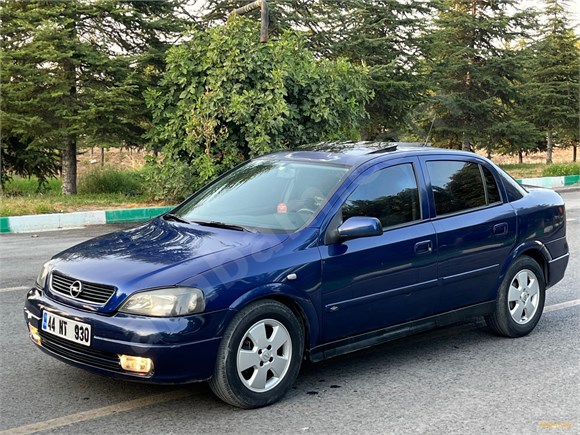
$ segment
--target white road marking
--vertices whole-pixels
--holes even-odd
[[[178,390],[170,392],[146,397],[139,399],[132,400],[108,406],[69,415],[18,427],[2,431],[0,435],[20,435],[31,434],[42,431],[51,430],[77,423],[92,420],[110,415],[133,410],[157,404],[188,397],[192,395],[192,391],[182,390]]]
[[[31,286],[19,286],[17,287],[12,287],[4,288],[0,288],[0,293],[7,292],[15,291],[19,291],[26,290],[31,288]]]
[[[580,305],[580,299],[575,299],[577,300],[573,300],[561,303],[548,306],[547,305],[544,309],[544,313],[555,311],[575,306]]]

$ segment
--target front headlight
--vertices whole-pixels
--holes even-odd
[[[180,316],[202,312],[205,308],[205,299],[202,290],[196,288],[186,287],[170,287],[137,293],[129,297],[119,310],[120,312],[157,317],[167,317]]]
[[[50,271],[49,262],[46,262],[43,266],[41,271],[37,277],[36,280],[36,284],[39,288],[44,289],[46,282],[47,277]]]

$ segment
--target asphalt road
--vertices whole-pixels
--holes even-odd
[[[249,411],[235,409],[217,400],[205,384],[163,387],[114,381],[66,365],[37,350],[29,340],[22,313],[24,295],[45,260],[58,251],[86,239],[116,228],[111,226],[68,231],[0,236],[0,434],[32,433],[39,432],[65,434],[112,433],[269,433],[319,433],[324,434],[401,433],[479,434],[580,433],[580,210],[580,192],[562,193],[567,203],[568,238],[572,255],[565,279],[547,292],[546,311],[534,332],[520,340],[494,337],[480,320],[427,333],[317,364],[304,364],[294,389],[280,402],[267,408]]]

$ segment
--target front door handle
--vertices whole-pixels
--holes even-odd
[[[493,230],[493,234],[498,236],[507,234],[508,232],[508,224],[506,223],[502,223],[494,225]]]
[[[431,240],[427,240],[425,241],[417,242],[414,249],[416,255],[427,254],[432,252],[433,248],[432,242]]]

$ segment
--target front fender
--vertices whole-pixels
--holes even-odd
[[[233,314],[242,309],[249,304],[261,299],[274,299],[291,306],[289,308],[297,308],[306,323],[306,340],[307,348],[311,348],[318,343],[320,322],[315,308],[311,300],[306,293],[290,285],[283,283],[270,283],[255,288],[243,294],[230,305],[230,309]]]

